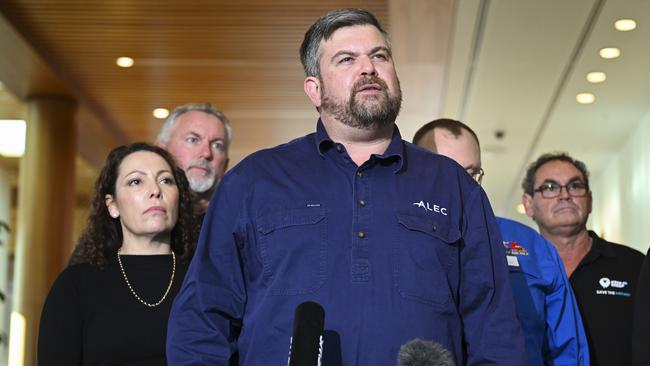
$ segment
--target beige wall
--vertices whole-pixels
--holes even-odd
[[[611,158],[599,174],[593,177],[591,182],[594,199],[593,213],[591,219],[591,228],[608,240],[628,245],[641,251],[645,254],[650,246],[650,149],[650,112],[639,123],[619,150],[612,152]]]

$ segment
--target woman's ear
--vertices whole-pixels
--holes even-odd
[[[105,203],[110,216],[117,219],[118,218],[120,214],[115,201],[112,195],[108,194],[105,197]]]

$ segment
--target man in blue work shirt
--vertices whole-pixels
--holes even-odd
[[[532,229],[520,223],[503,218],[497,218],[506,251],[511,283],[516,302],[517,314],[524,330],[529,366],[560,365],[589,365],[588,344],[574,295],[563,268],[562,262],[553,245]],[[480,183],[483,176],[479,139],[470,127],[459,121],[450,119],[438,119],[424,125],[415,134],[413,143],[439,154],[452,158]]]
[[[198,248],[170,316],[166,354],[171,365],[226,365],[236,351],[242,365],[286,365],[295,307],[305,301],[319,302],[325,309],[323,365],[395,365],[400,346],[415,338],[434,340],[452,352],[458,365],[526,365],[526,356],[522,332],[516,316],[501,239],[489,203],[481,187],[452,160],[429,153],[402,140],[394,122],[400,110],[401,94],[387,35],[373,15],[364,10],[344,8],[321,17],[307,32],[300,51],[305,73],[304,90],[320,114],[316,132],[277,147],[252,154],[226,174],[210,204],[201,233]]]

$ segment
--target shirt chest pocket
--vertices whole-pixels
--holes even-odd
[[[301,209],[278,210],[259,217],[257,221],[259,252],[263,267],[264,279],[271,295],[296,295],[313,293],[321,287],[326,280],[327,264],[327,219],[326,210],[322,208],[299,208]]]
[[[452,290],[448,275],[457,268],[458,258],[458,248],[456,244],[460,239],[460,232],[458,228],[452,226],[446,221],[436,221],[434,217],[397,213],[397,220],[399,233],[393,244],[392,267],[396,289],[403,298],[415,301],[436,307],[446,307],[452,300]]]

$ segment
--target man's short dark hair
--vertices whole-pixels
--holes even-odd
[[[462,122],[457,120],[449,119],[445,118],[441,118],[429,122],[421,127],[415,134],[413,138],[413,144],[418,145],[422,138],[429,132],[437,128],[446,130],[453,134],[455,138],[461,136],[463,128],[464,129],[469,132],[474,138],[480,150],[480,145],[479,140],[475,132],[468,126]],[[433,152],[437,152],[437,148],[435,145],[435,139],[433,142]]]
[[[390,52],[390,44],[388,35],[374,15],[368,11],[363,9],[355,9],[350,8],[334,10],[319,18],[306,32],[300,48],[300,57],[306,76],[320,77],[320,67],[319,63],[320,57],[320,42],[323,40],[328,40],[336,30],[345,27],[363,25],[371,25],[377,28],[383,35]]]
[[[524,192],[532,196],[534,193],[534,181],[536,173],[542,165],[552,161],[559,161],[566,162],[573,165],[577,169],[580,171],[584,178],[584,182],[587,187],[589,187],[589,173],[585,164],[581,161],[575,159],[565,152],[557,152],[553,153],[547,153],[542,155],[536,160],[529,165],[522,183],[522,187]]]

